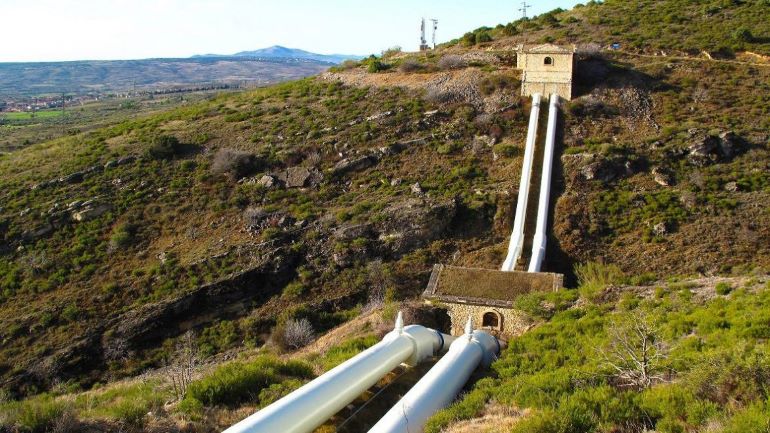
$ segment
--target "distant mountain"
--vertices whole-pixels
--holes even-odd
[[[267,84],[314,75],[327,69],[333,63],[307,58],[268,57],[244,56],[239,55],[177,59],[159,59],[30,63],[0,63],[0,99],[4,96],[35,95],[64,92],[87,92],[92,91],[107,92],[134,89],[162,89],[183,86],[207,84],[231,84],[250,83]]]
[[[261,58],[292,59],[306,59],[337,64],[349,59],[357,60],[365,56],[337,54],[318,54],[299,49],[291,48],[276,45],[271,47],[249,51],[242,51],[231,55],[211,54],[197,55],[192,58],[223,57],[238,57]]]

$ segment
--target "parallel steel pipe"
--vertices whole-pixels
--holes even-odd
[[[524,236],[524,226],[526,214],[526,210],[531,180],[531,175],[534,157],[534,151],[537,135],[538,123],[540,108],[541,94],[534,94],[532,98],[532,107],[530,117],[522,170],[513,229],[509,243],[508,252],[507,256],[501,268],[502,271],[514,271],[522,252]]]
[[[414,365],[439,352],[453,341],[452,337],[418,325],[405,326],[400,312],[394,330],[387,334],[381,342],[334,368],[283,398],[227,429],[223,433],[310,433],[325,422],[376,383],[389,372],[402,363]]]
[[[529,263],[528,272],[539,272],[545,257],[546,247],[546,234],[551,184],[554,152],[557,120],[558,118],[558,106],[560,98],[558,94],[551,94],[545,146],[544,153],[538,209],[536,229],[533,241],[531,258]]]
[[[469,318],[464,335],[456,339],[450,347],[448,352],[413,388],[370,429],[368,433],[413,433],[422,432],[425,424],[429,417],[452,402],[475,370],[481,366],[488,367],[500,352],[500,345],[496,338],[483,331],[472,331],[472,326]]]

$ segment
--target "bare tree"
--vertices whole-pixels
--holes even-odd
[[[176,350],[174,357],[167,368],[167,376],[174,390],[175,396],[178,401],[184,398],[187,388],[192,381],[194,371],[200,363],[200,359],[197,345],[195,335],[193,331],[187,331],[177,343]]]
[[[284,326],[284,330],[283,341],[286,347],[293,349],[298,349],[305,346],[313,341],[315,337],[315,332],[309,320],[305,318],[299,319],[291,319],[286,322]]]
[[[363,309],[364,313],[383,308],[385,303],[387,291],[392,280],[384,268],[381,260],[376,260],[369,263],[367,267],[368,274],[367,279],[369,287],[369,295],[367,303]]]
[[[709,91],[706,87],[702,86],[697,86],[693,91],[691,97],[694,103],[699,104],[708,100],[709,98]]]
[[[637,311],[621,315],[612,321],[608,330],[609,342],[605,348],[600,349],[600,354],[603,360],[602,364],[609,369],[618,386],[639,389],[645,389],[657,383],[666,381],[663,363],[668,357],[669,347],[662,339],[660,329],[649,315]]]

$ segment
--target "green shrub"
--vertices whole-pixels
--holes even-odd
[[[149,157],[156,160],[169,159],[173,158],[182,152],[183,147],[179,141],[175,136],[165,135],[161,135],[154,138],[152,143],[146,152]]]
[[[287,379],[296,378],[295,374],[299,373],[301,378],[305,378],[311,375],[312,370],[310,366],[303,367],[297,362],[290,364],[283,363],[275,358],[264,356],[250,362],[234,362],[222,365],[206,376],[191,383],[188,388],[185,398],[197,400],[206,406],[227,405],[235,405],[247,401],[256,401],[262,390],[274,384],[278,384]]]
[[[589,262],[582,264],[578,264],[575,268],[575,273],[578,278],[579,288],[580,295],[586,299],[592,301],[596,301],[601,292],[607,287],[614,284],[619,284],[624,281],[625,276],[619,267],[613,264],[604,264],[596,262]]]
[[[732,288],[728,283],[724,282],[720,282],[716,284],[715,289],[716,293],[720,295],[725,295],[729,294],[732,290]]]
[[[722,433],[767,433],[770,429],[770,402],[757,402],[744,409],[738,411],[726,420]]]

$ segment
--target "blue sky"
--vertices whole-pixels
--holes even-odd
[[[408,50],[416,50],[419,43],[419,25],[421,17],[439,19],[438,42],[456,38],[466,31],[485,25],[493,26],[520,17],[520,1],[485,0],[403,0],[380,1],[326,0],[291,0],[275,1],[253,0],[0,0],[0,27],[3,31],[5,41],[0,44],[0,61],[44,61],[90,59],[130,59],[156,57],[183,57],[204,53],[226,54],[276,45],[282,45],[322,53],[371,54],[396,45]],[[530,16],[559,7],[567,9],[580,2],[569,0],[531,0]]]

